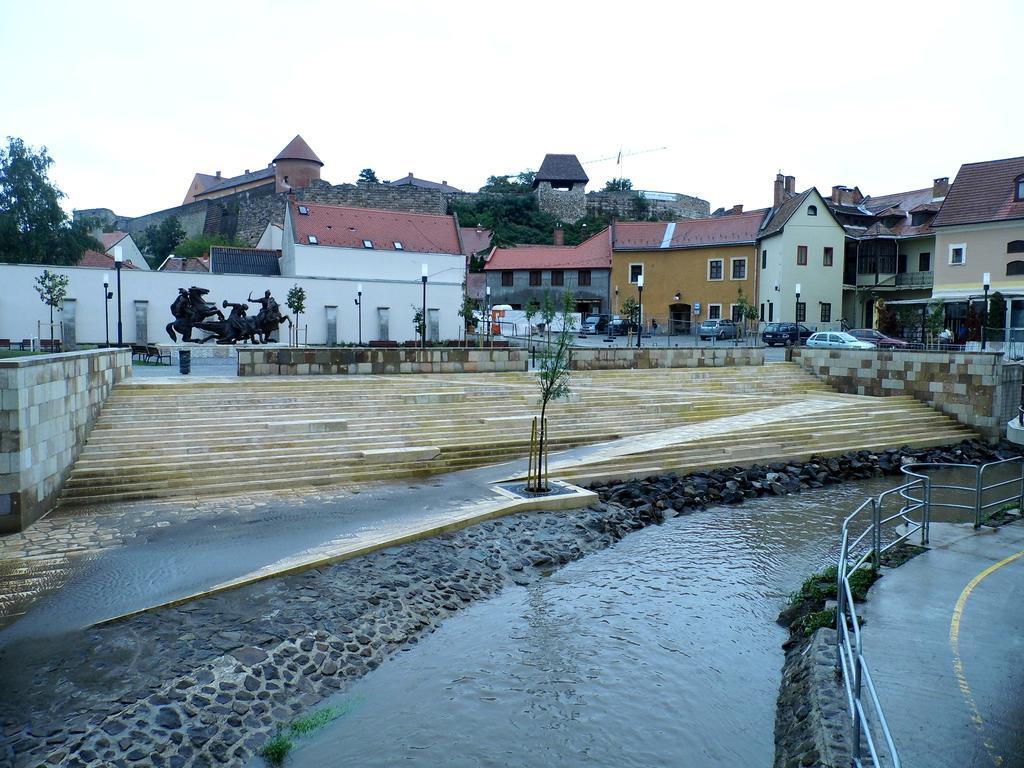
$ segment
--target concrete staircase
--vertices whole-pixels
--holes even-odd
[[[526,373],[441,376],[292,377],[222,381],[159,380],[120,384],[107,402],[64,489],[61,506],[155,498],[222,495],[396,479],[445,472],[502,462],[527,455],[531,418],[539,412],[537,381]],[[581,463],[555,475],[577,480],[723,463],[749,463],[773,456],[893,445],[950,443],[971,435],[970,431],[909,398],[876,399],[837,395],[794,364],[778,363],[757,367],[585,372],[573,376],[571,398],[548,407],[553,451],[689,426],[700,426],[684,444]],[[815,409],[783,423],[760,423],[758,414],[776,406],[824,399],[844,401],[823,420]],[[722,426],[746,414],[750,420],[725,439]]]

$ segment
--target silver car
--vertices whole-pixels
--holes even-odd
[[[875,349],[876,345],[872,343],[859,340],[848,333],[842,332],[816,332],[809,337],[805,346],[812,347],[840,348],[849,349]]]
[[[698,328],[698,335],[701,340],[708,339],[733,339],[737,337],[737,326],[732,320],[726,319],[710,319],[702,322]]]

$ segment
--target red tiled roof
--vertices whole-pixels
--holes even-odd
[[[932,225],[936,227],[1024,219],[1024,201],[1015,201],[1015,180],[1024,175],[1024,156],[962,165]]]
[[[101,268],[113,270],[116,266],[112,255],[91,250],[85,250],[77,266]],[[123,261],[123,267],[127,269],[140,269],[129,260]]]
[[[322,162],[300,135],[296,135],[288,144],[274,159],[275,163],[281,160],[302,160],[311,161],[323,166]]]
[[[109,250],[111,248],[127,236],[127,233],[123,232],[112,232],[110,233],[101,233],[98,237],[105,250]]]
[[[454,217],[362,208],[355,208],[291,202],[291,215],[297,244],[308,244],[310,235],[316,236],[319,245],[349,248],[364,248],[363,240],[370,240],[376,250],[398,250],[394,244],[400,241],[405,252],[462,254]],[[299,214],[298,209],[300,204],[309,214]]]
[[[506,248],[497,248],[491,253],[484,270],[549,269],[611,269],[611,240],[610,229],[606,228],[577,246],[550,246],[528,245]]]
[[[472,227],[461,227],[460,229],[464,248],[466,255],[473,255],[490,248],[492,234],[489,230]]]
[[[159,268],[159,271],[168,272],[209,272],[209,256],[202,257],[183,259],[179,257],[168,257]]]
[[[705,247],[735,244],[753,244],[757,237],[759,228],[768,209],[758,209],[742,213],[698,219],[686,219],[674,222],[626,222],[616,223],[614,229],[615,242],[613,246],[615,250],[661,249],[669,223],[675,224],[671,239],[665,247],[671,249]]]

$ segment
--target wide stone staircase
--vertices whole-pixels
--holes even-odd
[[[259,378],[212,381],[174,379],[128,382],[118,386],[107,402],[63,490],[61,506],[168,497],[225,495],[357,483],[435,474],[507,461],[527,455],[532,418],[539,412],[537,382],[529,373],[463,375]],[[754,367],[585,372],[572,376],[570,397],[548,407],[552,451],[619,440],[620,448],[552,467],[552,475],[578,481],[719,464],[751,463],[772,458],[858,449],[950,443],[972,436],[972,432],[911,398],[873,398],[838,395],[794,364],[775,363]]]

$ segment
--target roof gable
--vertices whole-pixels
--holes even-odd
[[[97,238],[103,246],[104,250],[108,250],[125,238],[128,237],[128,233],[116,231],[115,232],[105,233],[100,233]]]
[[[940,227],[1024,219],[1024,201],[1015,201],[1014,180],[1024,175],[1024,157],[1012,158],[962,165],[938,213],[932,223],[932,227]]]
[[[806,203],[815,204],[818,208],[819,213],[826,212],[836,226],[842,229],[842,224],[837,220],[831,208],[826,204],[824,199],[814,186],[786,201],[780,206],[769,213],[762,225],[762,229],[759,235],[759,239],[767,238],[781,233],[788,222],[802,207]]]
[[[309,236],[316,237],[316,245],[365,249],[364,241],[370,241],[373,249],[427,253],[463,254],[454,217],[374,209],[333,206],[291,201],[289,205],[289,215],[296,244],[309,244]],[[299,213],[300,207],[308,213]]]
[[[610,229],[606,228],[577,246],[557,246],[527,245],[508,248],[494,248],[484,268],[488,271],[526,269],[611,269],[611,236]]]

